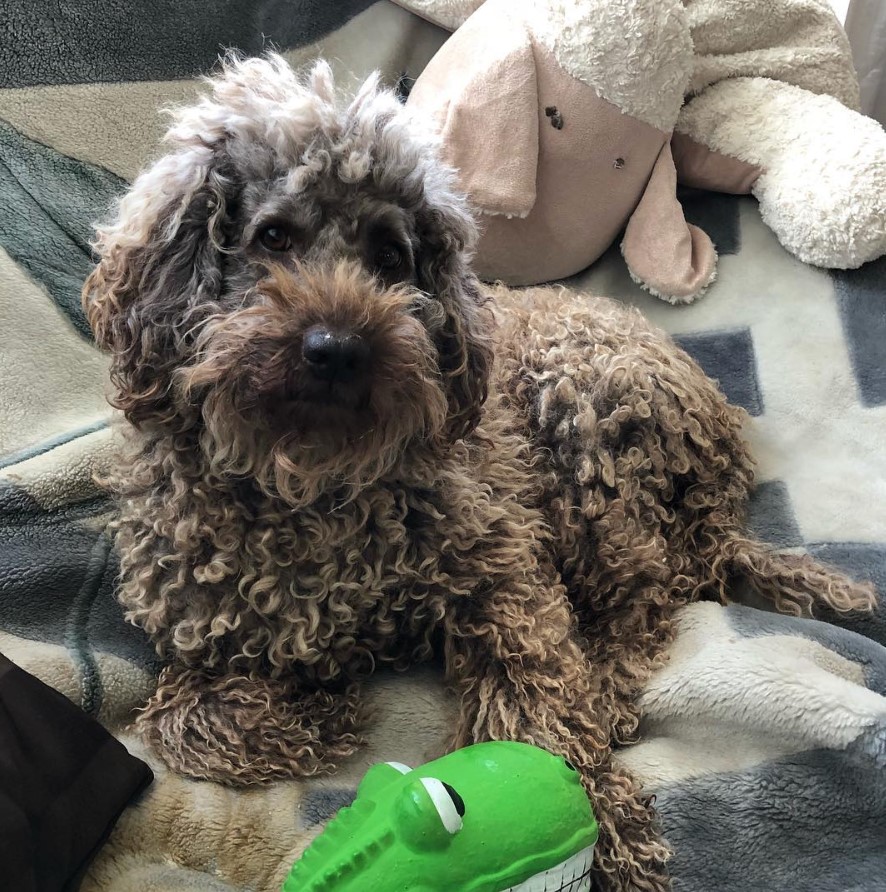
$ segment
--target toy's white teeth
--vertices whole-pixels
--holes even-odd
[[[533,876],[516,886],[511,887],[501,892],[590,892],[591,886],[590,872],[592,864],[594,847],[590,846],[580,851],[565,861],[543,872]]]

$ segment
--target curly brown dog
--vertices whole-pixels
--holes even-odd
[[[134,182],[113,223],[99,232],[100,263],[85,285],[84,302],[98,341],[111,351],[116,404],[130,422],[132,449],[111,480],[120,498],[121,599],[129,619],[148,632],[169,665],[140,723],[169,766],[195,777],[245,784],[332,769],[361,743],[361,681],[381,664],[405,667],[439,654],[462,701],[454,747],[493,737],[531,741],[564,754],[582,774],[602,824],[595,874],[602,889],[666,889],[666,848],[655,831],[652,805],[611,759],[612,744],[630,740],[639,726],[635,698],[672,635],[675,608],[697,598],[725,599],[728,578],[741,576],[782,610],[805,613],[818,601],[842,611],[871,607],[872,593],[802,556],[778,556],[746,534],[742,522],[752,480],[752,464],[741,436],[742,417],[687,355],[636,313],[615,303],[555,290],[483,292],[470,269],[474,225],[446,170],[393,96],[369,82],[349,105],[336,102],[329,68],[321,63],[299,79],[278,56],[228,63],[199,104],[179,112],[168,137],[174,149]]]

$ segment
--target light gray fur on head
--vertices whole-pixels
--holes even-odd
[[[295,196],[306,193],[310,186],[333,174],[344,186],[368,186],[378,197],[386,193],[442,205],[459,214],[464,247],[471,248],[476,238],[470,220],[454,190],[453,173],[438,161],[434,134],[418,125],[390,91],[380,89],[378,74],[369,77],[351,101],[344,102],[336,95],[331,68],[322,59],[299,76],[278,54],[242,60],[232,56],[223,61],[220,75],[205,80],[209,90],[197,104],[173,111],[173,124],[164,138],[173,151],[140,175],[120,203],[116,221],[99,230],[98,249],[103,252],[143,243],[159,217],[167,212],[162,236],[168,241],[174,237],[189,204],[214,168],[227,167],[228,181],[222,183],[226,196],[246,183]]]

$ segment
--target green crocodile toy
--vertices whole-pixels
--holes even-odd
[[[376,764],[363,776],[353,805],[342,809],[296,863],[284,883],[283,892],[589,892],[593,848],[598,836],[597,823],[577,772],[562,758],[532,746],[514,742],[490,742],[467,747],[414,770],[397,763]]]

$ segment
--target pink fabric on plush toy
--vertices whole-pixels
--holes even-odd
[[[480,29],[467,24],[459,34],[458,46],[454,48],[463,59],[462,64],[436,64],[439,53],[415,84],[409,98],[410,106],[431,108],[443,135],[442,153],[445,161],[458,169],[461,187],[486,214],[525,217],[536,203],[536,174],[539,137],[537,85],[533,49],[524,29],[517,23],[505,20],[498,23],[495,41],[491,43],[481,24]]]
[[[481,276],[514,284],[534,284],[575,274],[597,259],[627,226],[623,249],[631,274],[651,291],[673,302],[686,302],[699,294],[715,275],[716,254],[706,234],[687,224],[676,198],[676,175],[668,144],[691,68],[692,49],[680,4],[651,0],[597,0],[576,4],[487,0],[438,52],[413,87],[408,105],[431,116],[440,133],[444,159],[459,171],[461,185],[480,214],[483,231],[476,262]]]

